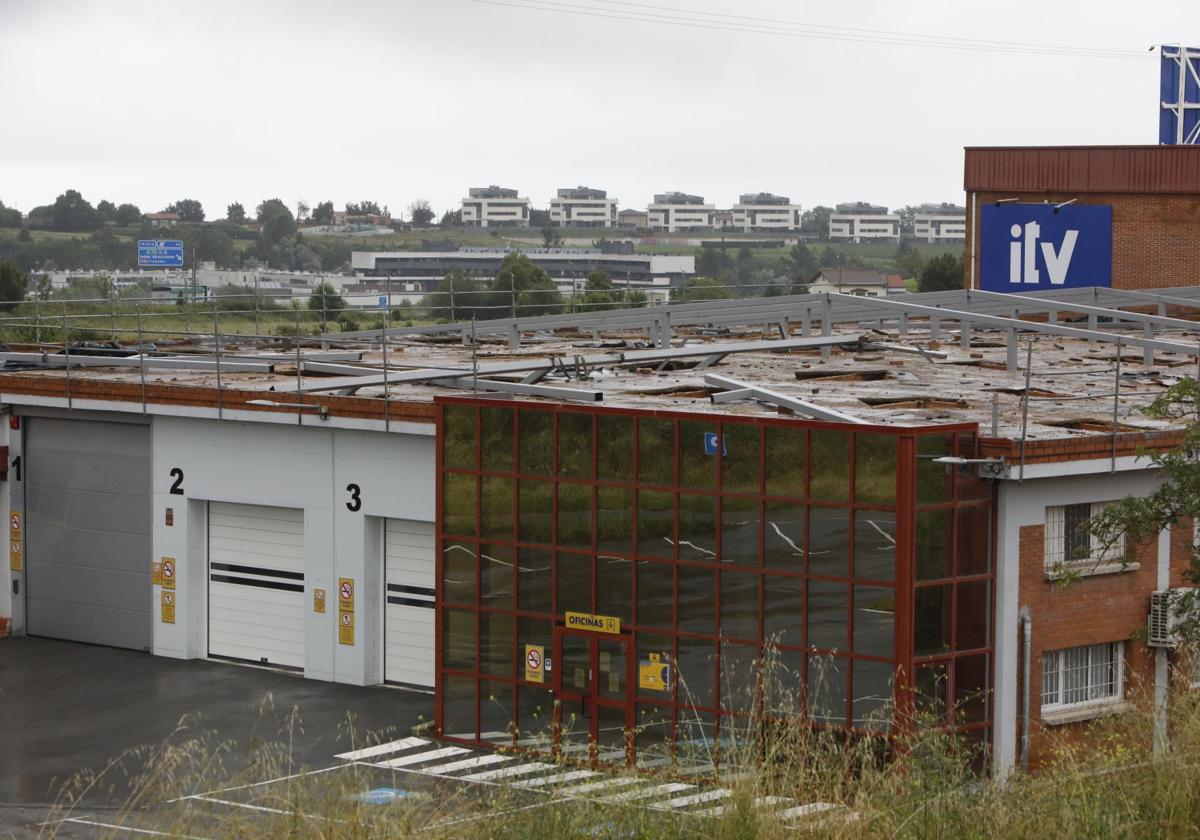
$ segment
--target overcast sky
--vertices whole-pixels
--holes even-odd
[[[63,2],[0,0],[0,200],[25,211],[75,187],[90,200],[131,201],[150,212],[182,197],[199,198],[214,219],[234,200],[251,208],[265,197],[346,202],[372,198],[397,213],[418,197],[429,199],[438,212],[456,206],[470,185],[510,185],[542,207],[559,187],[583,184],[604,188],[625,207],[644,207],[655,192],[682,189],[727,207],[744,191],[783,193],[804,206],[860,199],[894,206],[962,198],[963,145],[1156,143],[1158,55],[1146,51],[1151,44],[1200,38],[1200,31],[1179,32],[1179,21],[1200,21],[1194,0],[1130,3],[1113,0],[1008,0],[1002,3],[772,0],[494,0],[435,0]],[[880,37],[851,29],[1122,51],[1127,57],[1101,58],[967,47],[950,49],[866,41]],[[680,17],[677,23],[654,23],[650,15]]]

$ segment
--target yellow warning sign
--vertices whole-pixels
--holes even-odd
[[[176,562],[174,558],[170,557],[163,557],[161,561],[161,584],[164,589],[174,590],[176,587]]]
[[[12,511],[10,515],[10,540],[17,540],[21,539],[22,525],[22,512],[18,511]]]
[[[353,611],[354,606],[354,583],[353,579],[347,578],[339,578],[338,592],[339,602],[339,609]]]
[[[651,653],[649,660],[643,660],[639,662],[639,688],[645,690],[665,692],[670,690],[670,667],[668,663],[659,661],[659,655]]]
[[[354,645],[354,626],[347,626],[343,624],[339,626],[339,643],[343,645]]]
[[[354,612],[343,610],[339,612],[339,624],[343,627],[354,627]]]
[[[22,543],[19,541],[12,541],[10,544],[10,569],[13,571],[22,571],[23,567],[23,558]]]
[[[525,678],[526,682],[544,683],[544,646],[526,644],[525,649]]]
[[[600,633],[615,634],[620,634],[620,618],[616,617],[573,612],[565,612],[565,626],[569,629],[587,630]]]
[[[161,561],[152,561],[152,585],[162,586],[162,565]]]
[[[314,588],[313,593],[313,609],[315,613],[326,613],[326,590],[322,588]]]
[[[10,515],[10,570],[15,571],[22,571],[23,565],[22,512],[13,510]]]
[[[161,590],[161,619],[162,623],[175,624],[175,603],[176,593],[172,590]]]

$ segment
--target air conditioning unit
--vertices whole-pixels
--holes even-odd
[[[1180,614],[1185,610],[1196,610],[1195,589],[1176,589],[1158,590],[1151,593],[1151,601],[1148,619],[1148,645],[1152,647],[1174,648],[1180,644],[1178,625],[1188,617]]]

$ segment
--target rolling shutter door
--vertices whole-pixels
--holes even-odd
[[[387,519],[385,527],[385,563],[386,585],[385,628],[385,681],[432,687],[434,683],[435,645],[435,566],[434,555],[435,539],[433,523],[394,519]]]
[[[208,630],[210,655],[303,669],[305,662],[305,632],[304,531],[302,510],[261,506],[210,502],[208,511],[209,579]]]
[[[27,417],[23,452],[26,483],[27,634],[139,650],[151,650],[151,479],[150,426],[142,424]]]

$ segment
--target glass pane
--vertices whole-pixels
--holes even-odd
[[[958,517],[957,575],[962,576],[990,573],[991,569],[990,507],[986,506],[958,508]]]
[[[895,579],[896,529],[896,521],[895,514],[890,512],[859,510],[854,514],[855,528],[854,573],[855,578],[891,581]]]
[[[895,604],[894,591],[890,588],[863,586],[856,586],[854,590],[854,640],[853,651],[857,654],[893,658],[895,654],[894,634],[895,620]]]
[[[513,610],[514,604],[513,548],[506,546],[486,545],[482,547],[480,559],[481,595],[481,605],[508,610]]]
[[[717,497],[686,494],[681,493],[678,498],[679,510],[679,534],[678,557],[682,559],[713,562],[716,558],[717,506]]]
[[[576,635],[562,635],[561,640],[561,663],[557,663],[555,667],[560,667],[562,671],[562,691],[574,694],[591,694],[591,673],[590,642],[588,638]]]
[[[918,656],[937,654],[949,650],[951,645],[950,624],[950,586],[931,586],[917,588],[915,600],[914,654]]]
[[[601,554],[596,557],[597,582],[596,587],[597,612],[602,615],[620,617],[623,623],[631,623],[633,598],[632,585],[632,563],[630,559]]]
[[[856,439],[855,484],[855,497],[858,502],[870,504],[893,504],[896,498],[897,474],[897,437],[892,435],[872,434],[857,434]]]
[[[593,425],[594,415],[590,414],[563,411],[558,413],[558,476],[563,477],[589,479],[593,477]]]
[[[855,660],[853,664],[853,724],[855,728],[881,732],[890,729],[892,721],[892,706],[894,673],[892,664],[863,660]]]
[[[643,704],[637,704],[636,711],[634,741],[638,766],[657,766],[670,763],[672,751],[672,708]]]
[[[442,609],[443,633],[443,666],[447,669],[476,672],[476,644],[477,614],[471,611],[452,609]]]
[[[765,451],[765,490],[768,495],[798,497],[805,496],[804,474],[806,430],[796,427],[768,425],[764,427]]]
[[[675,425],[673,421],[648,418],[641,418],[638,422],[638,481],[649,484],[674,485]]]
[[[837,725],[844,725],[846,717],[847,679],[846,667],[848,661],[843,658],[823,655],[809,654],[807,666],[807,708],[810,719],[815,723]]]
[[[796,572],[804,572],[805,530],[806,507],[798,503],[767,500],[764,504],[764,564],[769,567]]]
[[[518,689],[518,720],[519,726],[518,745],[538,749],[547,749],[552,742],[553,700],[548,688],[520,685]]]
[[[763,579],[763,591],[764,607],[763,611],[764,641],[779,645],[799,646],[803,644],[804,616],[804,578],[765,575]]]
[[[723,569],[720,576],[720,632],[723,637],[756,640],[759,636],[759,607],[758,590],[760,576],[756,573],[746,573]]]
[[[561,552],[557,554],[557,568],[556,591],[557,597],[555,614],[559,616],[568,611],[577,612],[592,613],[592,556],[583,554],[573,554]]]
[[[443,679],[442,704],[443,720],[442,718],[443,734],[447,736],[474,740],[476,736],[476,682],[475,678],[447,675]]]
[[[669,629],[673,627],[674,581],[674,568],[671,564],[646,561],[638,561],[637,600],[638,606],[637,621],[640,626],[651,626]]]
[[[712,422],[694,421],[680,421],[679,428],[680,486],[685,488],[706,489],[715,489],[719,448],[718,427],[715,418]]]
[[[597,466],[598,478],[603,480],[622,481],[631,481],[633,477],[633,421],[631,417],[622,415],[602,414],[598,416],[598,461]]]
[[[809,511],[809,574],[836,577],[850,577],[849,549],[850,512],[844,509],[812,507]]]
[[[511,677],[515,676],[514,665],[513,642],[514,620],[510,613],[480,613],[480,643],[481,673],[504,677]]]
[[[961,724],[979,723],[987,720],[989,714],[990,698],[990,664],[988,655],[959,657],[955,661],[955,722]]]
[[[990,597],[990,581],[958,583],[955,647],[960,651],[989,646],[990,641],[989,632],[991,610]]]
[[[443,428],[444,448],[443,452],[444,466],[452,468],[476,469],[478,465],[477,458],[478,451],[476,407],[469,405],[456,405],[446,404],[444,408],[444,424]]]
[[[638,553],[647,556],[674,557],[674,495],[670,493],[641,490],[638,493]]]
[[[443,585],[442,596],[444,601],[458,604],[475,605],[477,601],[477,589],[476,550],[474,545],[461,543],[446,543],[443,552]]]
[[[606,706],[597,706],[597,744],[601,750],[598,760],[604,762],[621,763],[625,761],[627,730],[625,709]]]
[[[960,502],[964,501],[990,499],[992,495],[991,481],[979,478],[979,464],[963,464],[958,467],[956,479],[957,485],[957,497]],[[977,449],[975,436],[968,434],[958,434],[958,455],[963,458],[970,459],[980,457]]]
[[[533,475],[550,475],[552,470],[553,442],[551,428],[551,415],[548,411],[523,409],[519,411],[520,435],[519,449],[520,453],[520,472]]]
[[[598,642],[598,658],[597,695],[603,698],[624,701],[628,695],[627,672],[627,643],[601,639]]]
[[[552,610],[551,588],[552,582],[552,554],[549,550],[529,548],[520,548],[518,552],[519,562],[519,609],[523,611],[550,614]]]
[[[691,767],[702,768],[710,772],[716,757],[716,731],[713,713],[680,708],[677,713],[676,734],[676,760],[681,771]]]
[[[514,412],[511,408],[481,407],[482,442],[481,451],[483,461],[482,468],[487,471],[498,471],[509,472],[513,470],[514,462]]]
[[[722,426],[722,491],[759,494],[760,490],[760,429],[758,425],[727,423]]]
[[[712,707],[714,697],[715,671],[717,665],[715,641],[681,638],[677,640],[678,649],[677,660],[680,683],[678,691],[677,703]],[[681,711],[681,721],[685,713]]]
[[[917,580],[930,580],[951,577],[952,571],[950,566],[951,536],[953,511],[949,510],[917,512],[916,517],[915,551]]]
[[[759,566],[759,500],[740,497],[721,497],[721,547],[720,558],[723,563],[752,566]]]
[[[720,670],[720,705],[723,710],[729,712],[749,712],[755,710],[758,693],[758,646],[722,643],[720,650],[721,655]]]
[[[685,566],[680,566],[678,570],[679,576],[679,585],[678,624],[680,630],[698,633],[715,634],[715,574],[712,570]]]
[[[672,662],[674,658],[674,644],[671,637],[645,633],[637,633],[637,665],[638,671],[637,694],[667,700],[672,696],[675,680],[672,675]]]
[[[935,459],[952,455],[953,435],[922,435],[917,438],[917,504],[933,504],[952,500],[953,465],[936,463]]]
[[[596,521],[598,550],[622,554],[631,554],[633,550],[633,492],[629,487],[597,486],[597,504]]]
[[[593,545],[592,532],[592,485],[560,483],[558,487],[558,517],[557,546],[591,551]]]
[[[939,662],[916,666],[916,704],[918,715],[918,723],[922,725],[935,726],[942,725],[946,720],[947,698],[949,687],[947,664]]]
[[[484,538],[509,540],[513,538],[514,521],[515,481],[508,477],[483,476],[481,480],[481,531]]]
[[[842,501],[849,501],[850,480],[849,476],[850,468],[849,434],[845,432],[813,429],[811,433],[810,442],[811,451],[810,464],[810,498]]]
[[[524,542],[532,542],[548,544],[552,542],[552,532],[554,493],[555,486],[552,482],[523,480],[519,484],[519,539]]]
[[[847,651],[849,642],[849,588],[846,584],[810,579],[808,595],[808,646],[825,650]]]
[[[473,475],[450,473],[443,473],[443,525],[445,533],[464,536],[476,536],[476,506],[477,496],[476,485],[477,477]]]

